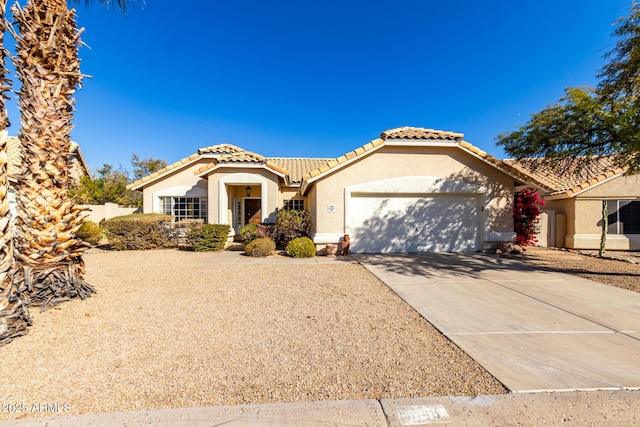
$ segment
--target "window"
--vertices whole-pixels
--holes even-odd
[[[288,200],[285,200],[283,204],[283,208],[286,210],[303,210],[305,209],[304,204],[304,200],[302,199],[292,199]]]
[[[162,211],[164,214],[172,216],[175,222],[185,219],[202,219],[207,223],[207,198],[203,197],[161,197]]]
[[[608,234],[640,234],[640,201],[624,200],[608,200]]]

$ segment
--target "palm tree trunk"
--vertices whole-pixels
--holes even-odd
[[[28,299],[23,299],[18,292],[18,287],[14,284],[11,273],[14,264],[11,215],[8,195],[9,187],[7,149],[7,128],[9,124],[6,107],[4,101],[7,97],[6,93],[10,88],[10,84],[7,78],[7,71],[5,66],[7,53],[4,47],[4,36],[6,28],[5,14],[6,10],[6,0],[0,0],[0,345],[6,344],[13,339],[26,333],[28,327],[31,323],[28,307]]]
[[[78,54],[79,35],[75,21],[75,11],[69,11],[65,0],[30,0],[23,10],[16,4],[12,9],[18,28],[16,67],[21,84],[19,95],[22,127],[18,136],[22,144],[24,157],[18,185],[15,257],[22,267],[16,273],[16,280],[23,280],[31,299],[31,304],[47,307],[75,297],[86,298],[96,291],[83,280],[84,270],[83,253],[86,247],[75,235],[84,215],[69,196],[71,185],[70,135],[74,108],[73,94],[81,82]]]

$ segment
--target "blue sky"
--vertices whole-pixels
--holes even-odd
[[[80,53],[82,72],[92,76],[76,94],[77,111],[72,138],[79,143],[92,171],[106,163],[129,169],[131,153],[165,159],[169,164],[196,152],[197,148],[227,142],[270,157],[336,157],[377,137],[383,130],[405,125],[463,132],[467,141],[502,159],[505,155],[495,144],[495,136],[526,122],[530,114],[557,100],[568,86],[595,85],[595,77],[614,41],[610,36],[617,18],[628,14],[629,0],[551,0],[525,1],[480,0],[309,1],[301,0],[189,1],[148,0],[129,9],[125,17],[120,10],[77,4],[79,26],[86,28]],[[16,134],[19,121],[17,109],[10,106],[11,134]]]

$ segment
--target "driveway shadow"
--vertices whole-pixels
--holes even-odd
[[[481,273],[488,270],[495,271],[545,271],[544,267],[537,266],[526,263],[519,259],[503,256],[475,253],[427,253],[423,254],[358,254],[354,256],[357,260],[370,266],[380,268],[386,271],[406,276],[438,277],[440,272],[457,276],[476,277]]]

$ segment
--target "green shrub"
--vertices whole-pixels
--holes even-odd
[[[240,232],[240,234],[245,244],[247,244],[259,237],[257,231],[258,228],[258,224],[253,223],[251,224],[247,224],[243,226]]]
[[[96,223],[92,221],[83,221],[80,227],[76,233],[76,237],[94,246],[98,244],[100,240],[104,237],[104,231],[102,227]]]
[[[272,239],[264,237],[266,238],[258,238],[247,244],[245,248],[245,254],[249,256],[256,257],[264,257],[272,255],[275,250],[275,243]]]
[[[111,246],[114,250],[141,250],[161,248],[175,247],[174,235],[175,233],[171,226],[171,216],[159,214],[132,214],[113,218],[103,221],[101,225],[105,230]]]
[[[308,237],[311,231],[311,214],[309,210],[280,210],[277,214],[276,232],[279,240],[283,242],[285,247],[291,240],[300,237]]]
[[[290,256],[296,258],[308,258],[316,256],[316,247],[314,243],[310,238],[306,237],[299,237],[292,240],[287,244],[286,249],[286,253]]]
[[[195,251],[217,251],[221,250],[225,247],[230,229],[230,225],[212,224],[205,224],[191,228],[187,233],[187,243],[190,248]]]
[[[254,240],[258,238],[262,238],[267,237],[275,240],[276,237],[275,226],[274,224],[246,224],[241,230],[241,236],[245,244],[249,243]]]

